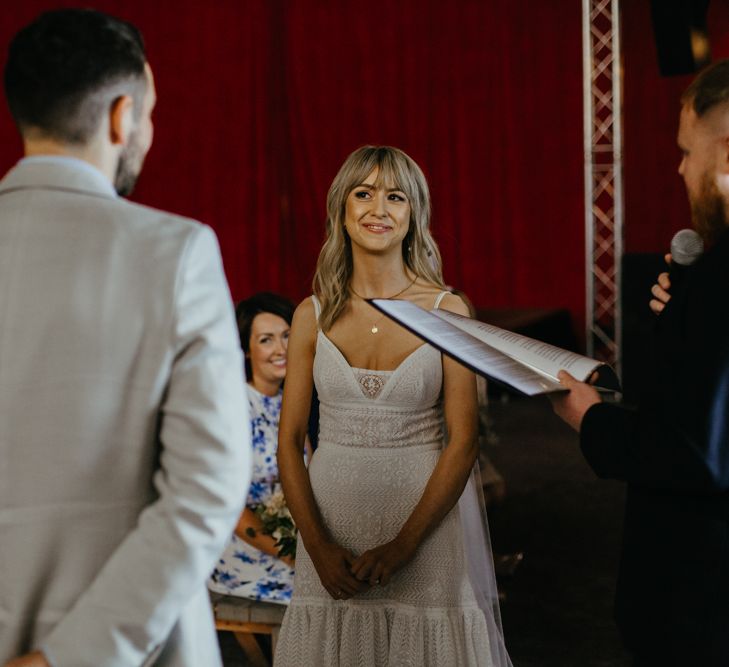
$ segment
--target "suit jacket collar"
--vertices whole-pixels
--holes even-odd
[[[108,179],[97,169],[84,161],[73,158],[50,156],[39,156],[23,159],[14,167],[10,170],[0,182],[0,195],[9,191],[38,189],[43,190],[57,190],[110,198],[116,198],[117,194]]]

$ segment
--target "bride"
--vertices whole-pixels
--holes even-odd
[[[280,423],[278,461],[287,502],[300,531],[293,598],[282,625],[276,656],[276,666],[470,666],[511,665],[503,645],[490,550],[475,495],[476,483],[470,476],[477,456],[477,401],[474,374],[378,313],[365,300],[373,297],[405,299],[427,309],[438,307],[468,316],[464,302],[444,289],[438,249],[429,231],[430,201],[424,174],[411,158],[396,148],[366,146],[349,155],[334,180],[327,198],[327,237],[318,259],[313,296],[302,302],[295,312],[289,342],[289,364]],[[302,457],[314,384],[320,399],[319,445],[307,470]]]

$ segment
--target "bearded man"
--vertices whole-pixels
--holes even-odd
[[[221,664],[205,582],[238,519],[250,477],[250,448],[243,366],[233,310],[214,233],[200,223],[131,203],[118,196],[131,191],[151,143],[155,87],[140,35],[132,25],[92,10],[61,10],[46,13],[16,35],[9,49],[4,81],[8,102],[23,139],[25,156],[0,182],[0,663],[10,667],[139,667],[143,665],[209,667]]]
[[[671,297],[669,276],[662,274],[654,287],[651,308],[659,314],[654,342],[650,387],[637,409],[602,402],[595,389],[563,372],[560,379],[571,392],[553,400],[556,413],[579,432],[583,454],[598,476],[628,482],[623,545],[616,595],[616,620],[627,648],[635,655],[635,666],[697,665],[715,667],[729,665],[729,144],[729,61],[723,60],[701,73],[683,95],[678,143],[683,155],[678,172],[684,179],[696,228],[708,249],[685,274]]]

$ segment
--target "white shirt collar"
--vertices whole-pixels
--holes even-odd
[[[84,171],[95,180],[98,186],[116,197],[117,195],[115,188],[105,174],[92,164],[84,160],[70,156],[58,155],[35,155],[33,156],[27,156],[19,160],[18,164],[53,164],[65,166]]]

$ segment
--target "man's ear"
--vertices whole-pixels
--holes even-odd
[[[717,145],[716,163],[715,170],[715,180],[719,191],[725,199],[729,198],[729,135],[719,141]]]
[[[719,161],[717,166],[720,174],[729,175],[729,136],[726,136],[721,140],[718,158]]]
[[[714,157],[716,161],[715,167],[718,174],[725,175],[729,175],[729,133],[725,134],[722,131],[722,135],[717,139],[715,139],[714,148],[715,150]]]
[[[133,117],[134,105],[132,97],[128,95],[123,95],[116,98],[112,103],[109,112],[109,139],[113,145],[126,145],[130,134],[134,127],[134,119]]]

